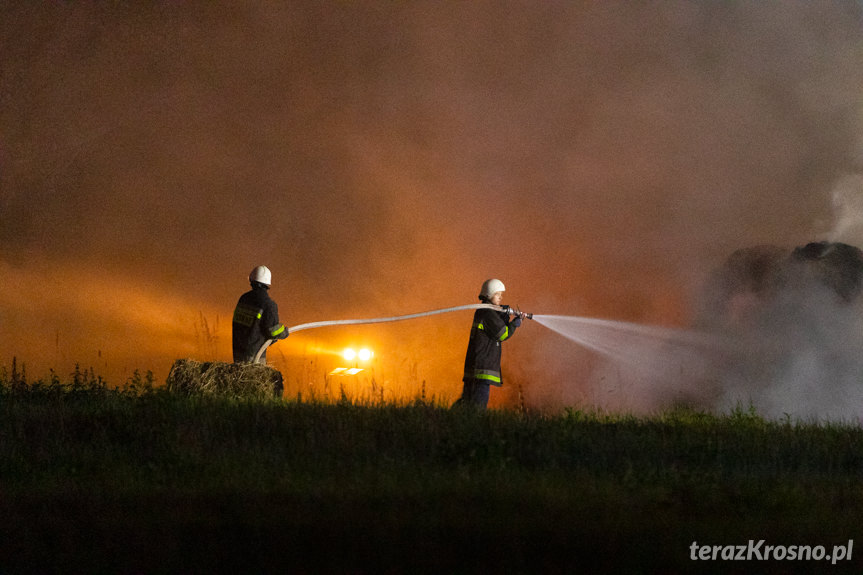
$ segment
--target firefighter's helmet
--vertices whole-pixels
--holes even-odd
[[[251,272],[249,276],[249,282],[255,282],[260,283],[267,286],[271,286],[271,280],[272,276],[271,272],[268,267],[264,266],[256,266]]]
[[[502,281],[498,279],[488,279],[483,283],[480,294],[480,298],[490,299],[496,293],[505,291],[505,287]]]

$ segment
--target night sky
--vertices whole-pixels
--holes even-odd
[[[230,359],[230,315],[253,267],[263,263],[274,271],[273,295],[286,326],[321,320],[398,315],[475,302],[482,281],[497,276],[507,284],[506,302],[537,313],[582,315],[668,325],[687,325],[707,274],[736,249],[754,244],[798,245],[821,238],[863,242],[856,218],[863,166],[863,6],[858,2],[551,2],[356,2],[130,3],[5,2],[0,11],[0,365],[25,361],[30,377],[70,372],[77,361],[119,385],[137,368],[164,378],[174,358]],[[296,333],[270,356],[285,365],[314,346],[373,345],[393,377],[412,369],[436,393],[454,398],[459,388],[471,313],[463,312],[400,324]],[[577,347],[535,324],[526,324],[504,349],[504,372],[536,401],[577,398],[580,374],[570,369]]]

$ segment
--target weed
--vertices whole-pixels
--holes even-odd
[[[688,549],[692,540],[736,543],[755,537],[782,544],[843,542],[856,533],[863,507],[859,478],[863,473],[863,429],[854,425],[764,420],[749,406],[724,415],[679,408],[647,417],[571,408],[558,412],[454,410],[423,396],[409,403],[382,402],[377,394],[352,399],[341,389],[333,400],[311,393],[287,401],[173,394],[136,371],[123,389],[110,389],[91,371],[77,367],[62,384],[53,371],[50,380],[11,385],[22,378],[16,362],[0,379],[0,556],[5,558],[4,571],[58,571],[70,564],[96,572],[200,571],[230,565],[248,572],[301,571],[557,571],[682,572],[692,567]],[[331,541],[341,552],[320,548],[321,540]]]

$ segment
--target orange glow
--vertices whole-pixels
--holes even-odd
[[[265,264],[273,271],[272,296],[287,327],[320,320],[385,317],[477,302],[479,286],[497,276],[508,288],[503,302],[537,314],[575,315],[674,325],[686,324],[703,277],[737,247],[765,242],[794,245],[821,225],[828,233],[835,174],[859,172],[860,68],[858,22],[842,7],[813,3],[661,5],[647,12],[636,3],[553,3],[538,11],[527,2],[502,10],[484,3],[342,3],[336,19],[329,3],[273,3],[227,11],[215,3],[169,3],[156,9],[104,10],[96,3],[23,3],[14,12],[0,66],[17,87],[3,96],[0,161],[0,365],[26,361],[29,376],[71,372],[76,361],[121,385],[134,369],[152,370],[162,382],[174,359],[231,360],[231,313],[253,266]],[[338,395],[326,378],[339,364],[363,362],[355,393],[454,400],[459,394],[472,313],[464,312],[396,324],[300,331],[270,347],[266,359],[284,373],[287,392]],[[520,391],[534,402],[586,399],[591,365],[576,350],[528,321],[503,349],[504,388],[492,391],[492,405],[518,405]],[[346,360],[342,352],[366,347],[375,353]],[[112,48],[91,59],[93,38]],[[713,26],[723,34],[690,34],[688,30]],[[783,26],[750,26],[752,21],[780,21]],[[775,81],[770,90],[760,89],[759,77]],[[656,33],[644,35],[645,16]]]
[[[217,310],[187,300],[156,286],[146,285],[128,279],[95,275],[71,266],[54,265],[46,270],[15,269],[0,262],[0,272],[8,289],[0,290],[0,309],[12,310],[4,314],[7,322],[0,334],[0,346],[16,354],[32,368],[31,375],[39,378],[50,368],[56,369],[62,377],[78,361],[83,368],[92,367],[113,385],[119,385],[137,369],[143,372],[151,370],[162,380],[175,358],[197,356],[209,360],[229,355],[230,338],[224,338],[224,327],[218,319],[229,315],[231,311]],[[26,291],[31,296],[25,300],[13,299],[15,295]],[[28,328],[34,322],[38,322],[39,330]]]

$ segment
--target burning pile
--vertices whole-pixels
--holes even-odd
[[[696,391],[709,403],[720,408],[751,404],[763,414],[779,417],[791,414],[796,416],[857,419],[863,417],[863,317],[863,251],[844,243],[816,242],[790,250],[774,246],[758,246],[737,251],[715,272],[698,319],[699,327],[722,336],[730,345],[719,361],[718,373]]]
[[[746,320],[749,315],[785,294],[810,295],[816,291],[827,291],[835,295],[837,305],[856,303],[863,283],[863,252],[858,248],[842,243],[817,242],[798,247],[792,251],[770,245],[747,248],[736,251],[715,274],[710,299],[708,321],[738,322]]]
[[[166,381],[166,386],[169,391],[186,395],[201,394],[208,394],[234,398],[255,399],[273,398],[274,390],[281,388],[281,374],[276,370],[265,365],[246,363],[239,364],[219,362],[200,362],[190,359],[179,359],[173,364]]]

